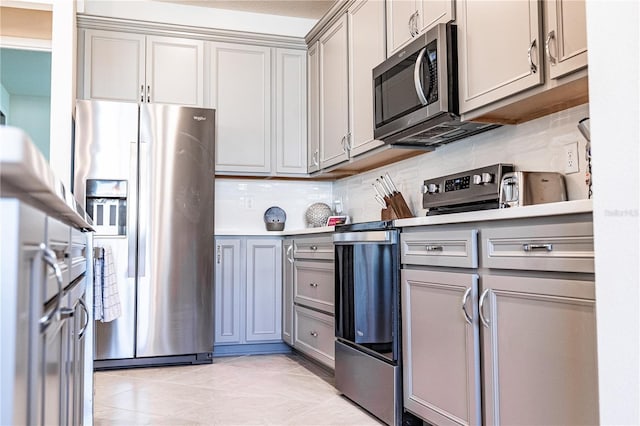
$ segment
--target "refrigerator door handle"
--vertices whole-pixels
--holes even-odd
[[[138,277],[145,277],[146,273],[146,256],[147,236],[150,214],[148,210],[151,202],[149,185],[150,181],[149,158],[149,143],[145,142],[141,140],[139,145],[140,149],[139,160],[139,189],[138,216],[139,224],[138,257]]]
[[[127,226],[128,230],[127,234],[128,250],[128,261],[127,276],[130,278],[135,278],[136,274],[135,266],[137,225],[137,219],[135,214],[138,195],[137,182],[135,182],[135,178],[137,175],[137,150],[138,144],[135,140],[130,143],[130,169],[129,176],[130,182],[129,186],[130,196],[129,204],[127,210]]]

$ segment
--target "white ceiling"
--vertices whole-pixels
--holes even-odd
[[[320,19],[329,8],[334,4],[336,0],[155,0],[174,3],[240,11],[276,15],[314,19]]]

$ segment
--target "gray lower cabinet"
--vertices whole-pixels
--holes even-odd
[[[283,242],[283,271],[282,269],[283,278],[282,295],[283,293],[282,304],[282,338],[284,342],[292,346],[293,346],[293,340],[294,332],[293,328],[294,320],[293,302],[294,282],[294,276],[293,239],[285,239]]]
[[[481,420],[479,348],[479,333],[476,304],[478,287],[478,275],[474,273],[459,273],[403,269],[402,273],[403,361],[404,407],[430,423],[439,425],[480,424]]]
[[[230,345],[263,344],[281,342],[282,336],[282,241],[278,238],[216,237],[215,286],[215,319],[214,354],[242,353],[243,349],[224,347]]]

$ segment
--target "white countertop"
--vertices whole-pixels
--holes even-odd
[[[215,235],[218,236],[285,236],[298,235],[313,234],[334,232],[335,226],[325,226],[323,227],[297,229],[286,229],[282,231],[266,231],[266,229],[262,231],[249,231],[241,229],[236,229],[228,228],[215,230]]]
[[[411,227],[418,226],[474,222],[537,217],[552,216],[583,213],[591,213],[593,208],[592,200],[586,199],[584,200],[579,200],[559,202],[512,208],[486,210],[470,212],[400,219],[394,221],[395,226],[400,227]]]
[[[6,126],[0,126],[0,176],[2,197],[10,197],[20,199],[38,208],[48,214],[70,223],[81,229],[92,230],[92,222],[82,207],[54,174],[46,160],[39,150],[35,147],[27,134],[22,129]]]

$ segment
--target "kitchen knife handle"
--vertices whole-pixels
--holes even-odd
[[[396,186],[388,173],[385,173],[384,177],[386,181],[394,192],[399,192]]]
[[[472,319],[468,314],[466,309],[466,305],[470,294],[472,290],[472,287],[469,287],[465,292],[462,299],[462,304],[461,306],[462,310],[465,320],[468,324],[472,325]]]
[[[480,297],[479,302],[479,313],[480,319],[483,325],[488,328],[490,327],[490,323],[483,313],[484,307],[484,303],[486,298],[489,293],[490,289],[489,289],[484,290],[484,291]]]

